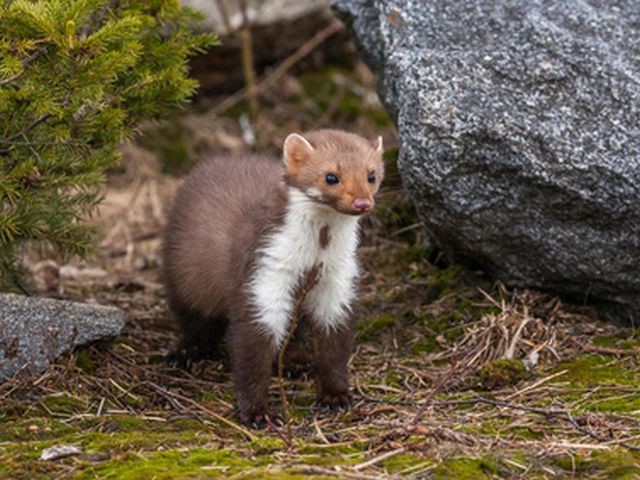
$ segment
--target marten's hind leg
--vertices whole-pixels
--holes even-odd
[[[180,326],[180,338],[176,351],[170,355],[169,360],[183,367],[188,367],[192,362],[209,359],[224,359],[223,341],[228,325],[228,320],[223,317],[206,316],[180,305],[172,304],[171,308]]]
[[[274,359],[276,354],[272,336],[268,334],[253,322],[234,318],[229,325],[228,339],[236,400],[241,421],[244,425],[254,428],[265,428],[268,423],[268,393]],[[272,416],[270,420],[275,420]]]

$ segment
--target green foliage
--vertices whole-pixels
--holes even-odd
[[[130,136],[136,123],[144,119],[157,117],[171,107],[185,102],[197,86],[188,76],[188,57],[214,43],[215,39],[212,35],[193,35],[191,27],[198,18],[194,12],[180,7],[179,0],[0,0],[0,260],[0,285],[6,286],[15,274],[15,256],[20,245],[33,242],[52,247],[64,254],[84,255],[91,250],[93,229],[83,222],[100,200],[99,189],[106,169],[118,160],[118,144]]]

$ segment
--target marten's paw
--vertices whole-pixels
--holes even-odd
[[[313,365],[310,363],[289,363],[284,365],[283,373],[286,378],[291,379],[307,379],[313,370]]]
[[[166,356],[166,360],[169,365],[173,368],[179,368],[187,371],[191,371],[192,361],[192,356],[184,349],[177,349]]]
[[[303,345],[296,343],[287,347],[284,354],[283,363],[283,372],[286,377],[289,378],[299,379],[308,377],[311,373],[313,369],[313,360],[307,349],[305,349]]]
[[[334,394],[323,393],[319,395],[318,402],[321,407],[327,407],[333,410],[341,410],[345,411],[350,409],[351,405],[351,396],[347,392]]]
[[[262,430],[272,425],[279,427],[283,425],[283,423],[280,417],[276,415],[270,415],[265,413],[243,416],[242,417],[242,424],[246,427],[253,429]]]

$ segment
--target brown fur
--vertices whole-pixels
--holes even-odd
[[[333,409],[338,408],[348,408],[350,404],[348,363],[351,355],[354,333],[353,324],[347,324],[342,327],[328,333],[324,331],[318,331],[313,338],[314,342],[314,352],[316,360],[318,398],[320,403]]]
[[[267,414],[268,390],[275,355],[272,339],[255,324],[246,289],[256,259],[255,255],[262,239],[282,224],[288,201],[287,184],[303,190],[313,186],[322,193],[321,201],[344,213],[355,214],[352,204],[354,198],[370,198],[372,202],[382,176],[381,152],[375,150],[375,145],[358,136],[338,131],[320,131],[304,134],[314,148],[311,154],[307,145],[291,144],[285,150],[286,170],[282,162],[260,156],[233,158],[212,158],[194,169],[179,191],[167,224],[164,247],[164,267],[168,301],[183,331],[178,351],[186,357],[211,357],[218,342],[225,336],[230,354],[238,408],[242,422],[251,425],[262,425]],[[350,323],[328,335],[302,319],[299,329],[313,336],[319,397],[321,403],[333,407],[346,407],[348,403],[348,365],[354,329]],[[326,173],[333,170],[341,177],[340,185],[328,186],[324,180]],[[331,239],[329,228],[320,230],[320,241],[325,249]],[[365,181],[372,168],[379,173],[375,185]],[[295,358],[295,342],[290,349]]]
[[[295,142],[290,150],[293,157],[287,168],[286,178],[288,183],[303,190],[313,187],[322,193],[321,201],[346,214],[358,214],[363,213],[353,209],[352,203],[356,199],[367,199],[374,205],[374,197],[378,190],[384,173],[381,152],[378,148],[378,140],[371,142],[357,135],[337,130],[317,130],[304,135],[313,148],[310,153],[303,144]],[[340,183],[336,185],[327,185],[325,178],[326,173],[334,173],[339,177]],[[369,172],[376,172],[376,181],[372,184],[366,181]]]
[[[326,225],[320,230],[319,237],[319,241],[321,248],[325,249],[328,247],[331,237],[330,238],[330,233],[328,225]]]
[[[203,163],[192,172],[179,191],[167,224],[164,249],[164,269],[169,303],[181,326],[182,336],[179,349],[184,356],[200,358],[210,356],[216,343],[221,341],[226,332],[233,371],[242,373],[234,375],[235,388],[238,395],[238,405],[243,421],[249,423],[266,414],[266,396],[273,359],[272,341],[253,324],[244,292],[260,239],[281,224],[287,201],[281,162],[263,157],[253,156],[240,158],[213,158]]]

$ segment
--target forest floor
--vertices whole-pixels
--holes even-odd
[[[0,385],[0,478],[103,478],[126,479],[227,477],[234,478],[424,478],[447,479],[516,478],[640,478],[640,333],[632,328],[601,322],[589,308],[564,304],[559,299],[528,290],[510,290],[458,265],[436,266],[428,261],[420,225],[401,189],[393,163],[397,150],[396,136],[373,93],[371,75],[361,66],[349,69],[329,69],[296,77],[285,76],[273,90],[262,95],[262,115],[248,129],[240,104],[216,115],[203,103],[168,122],[145,126],[142,140],[123,148],[123,167],[111,173],[100,213],[93,219],[102,231],[97,255],[87,261],[31,261],[33,287],[39,294],[117,306],[128,312],[129,321],[119,338],[67,354],[37,377],[16,379]],[[238,424],[229,372],[221,362],[200,362],[187,371],[171,367],[165,360],[176,344],[177,332],[168,313],[161,284],[159,252],[164,212],[180,182],[180,177],[204,150],[235,154],[251,148],[275,153],[287,132],[329,124],[372,136],[383,131],[389,151],[388,174],[376,213],[366,220],[360,254],[364,269],[356,313],[360,323],[351,365],[354,406],[349,412],[332,412],[316,408],[313,379],[284,380],[290,416],[287,426],[250,431]],[[57,445],[81,446],[80,453],[54,461],[39,460],[44,449]],[[274,375],[271,397],[275,411],[281,411],[278,382]]]

